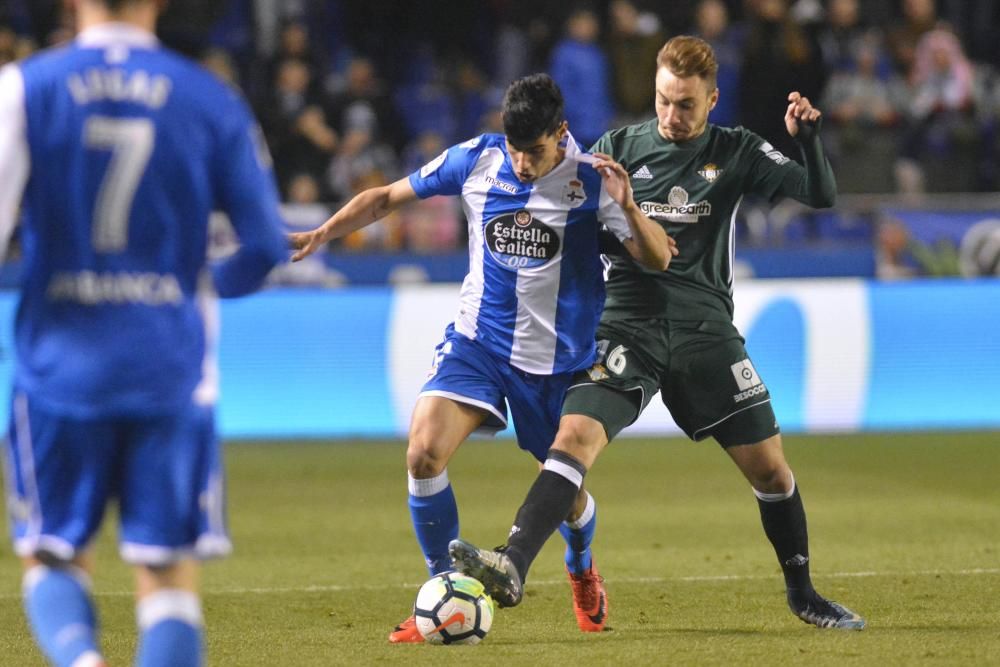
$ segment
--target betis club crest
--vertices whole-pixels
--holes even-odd
[[[713,163],[708,163],[700,170],[698,172],[704,179],[710,183],[714,182],[721,174],[723,170]]]

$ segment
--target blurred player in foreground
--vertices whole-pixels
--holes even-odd
[[[594,335],[605,296],[598,245],[600,225],[605,225],[621,241],[630,256],[655,271],[663,271],[675,250],[662,228],[642,214],[633,199],[628,177],[622,167],[603,156],[586,155],[568,132],[560,90],[547,75],[533,75],[513,82],[507,89],[502,108],[505,136],[486,134],[452,147],[411,175],[390,185],[361,192],[317,230],[290,236],[299,260],[328,242],[374,222],[408,202],[436,195],[460,195],[468,223],[470,267],[462,288],[458,313],[436,350],[431,372],[413,411],[407,454],[409,503],[414,529],[432,575],[451,569],[447,546],[458,534],[457,504],[446,470],[451,456],[475,430],[495,432],[506,427],[508,404],[520,447],[543,462],[557,430],[562,400],[575,372],[589,367],[595,360]],[[602,586],[598,577],[590,577],[590,545],[596,521],[593,498],[578,484],[560,519],[567,542],[567,565],[575,594]],[[422,642],[411,615],[389,635],[392,642]],[[604,614],[581,625],[584,631],[603,628]]]
[[[862,629],[866,623],[859,615],[817,594],[810,579],[806,519],[797,484],[783,454],[780,434],[768,391],[747,354],[742,337],[733,325],[732,273],[735,211],[745,193],[770,198],[786,196],[816,208],[833,206],[837,187],[817,133],[821,113],[795,91],[789,94],[784,118],[788,133],[798,141],[805,167],[794,163],[753,132],[708,125],[708,114],[718,101],[717,64],[710,45],[700,39],[682,36],[669,40],[659,53],[655,86],[657,119],[606,133],[593,148],[620,162],[630,173],[639,207],[675,238],[681,253],[665,272],[649,272],[622,255],[613,257],[607,284],[608,299],[598,332],[600,359],[587,371],[580,374],[566,397],[559,431],[543,469],[518,512],[506,546],[494,551],[481,550],[460,539],[449,545],[457,569],[482,580],[501,605],[517,605],[529,566],[570,505],[583,478],[610,439],[635,420],[657,391],[678,425],[695,441],[712,436],[742,471],[757,498],[764,529],[775,550],[784,575],[790,610],[804,621],[823,628]]]
[[[5,247],[22,203],[23,286],[15,324],[16,363],[6,457],[6,486],[15,550],[24,563],[24,604],[29,623],[41,649],[55,666],[103,665],[95,609],[89,590],[92,565],[88,548],[111,498],[118,500],[120,555],[135,568],[139,634],[137,665],[202,665],[204,649],[197,559],[224,555],[231,549],[224,521],[223,472],[213,408],[216,395],[214,289],[222,296],[238,296],[258,288],[271,268],[287,256],[273,178],[254,120],[239,97],[203,69],[161,47],[152,32],[162,3],[154,0],[76,0],[79,35],[73,43],[0,69],[0,230]],[[243,245],[234,256],[209,270],[206,264],[208,218],[215,205],[227,211]]]

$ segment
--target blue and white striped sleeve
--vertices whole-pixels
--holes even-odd
[[[598,212],[598,219],[606,228],[612,232],[619,241],[623,241],[632,237],[632,233],[621,207],[607,191],[602,182],[601,187]]]
[[[21,200],[30,170],[30,154],[27,139],[27,126],[24,81],[20,68],[13,63],[0,68],[0,260],[5,256],[8,244],[16,223]]]
[[[484,137],[481,136],[449,148],[409,176],[409,181],[418,197],[423,199],[436,195],[460,195],[465,182],[475,165],[482,151]]]

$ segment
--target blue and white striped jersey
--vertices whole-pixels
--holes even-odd
[[[16,362],[15,388],[49,411],[83,417],[169,413],[192,402],[213,403],[216,391],[211,339],[214,317],[210,308],[212,285],[222,297],[251,292],[286,254],[275,185],[257,127],[245,103],[230,89],[194,63],[161,47],[154,36],[130,25],[107,23],[83,31],[73,43],[0,70],[0,238],[5,246],[22,204],[23,287],[15,325]],[[229,259],[207,271],[207,232],[209,215],[215,207],[227,212],[241,241],[241,249]]]
[[[573,137],[567,136],[565,159],[550,172],[533,183],[521,183],[514,174],[504,136],[487,134],[452,147],[408,177],[418,196],[460,195],[469,230],[470,269],[463,284],[455,327],[459,333],[483,343],[487,348],[525,372],[544,375],[573,371],[588,367],[594,360],[596,328],[604,301],[604,286],[597,234],[602,223],[623,240],[631,235],[624,213],[604,188],[600,175],[589,165],[578,160],[583,153]]]

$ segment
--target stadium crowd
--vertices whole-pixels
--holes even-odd
[[[549,71],[563,90],[571,133],[586,146],[610,128],[652,116],[655,55],[666,39],[678,33],[697,34],[713,44],[720,62],[719,85],[724,92],[710,120],[721,125],[744,125],[766,137],[790,157],[799,157],[774,109],[783,107],[788,90],[799,90],[824,110],[824,135],[842,193],[982,192],[1000,189],[1000,46],[992,31],[1000,22],[1000,4],[989,0],[733,0],[559,2],[555,0],[492,0],[478,4],[428,0],[419,3],[340,0],[174,0],[160,26],[165,41],[197,58],[224,79],[243,90],[261,120],[285,202],[296,203],[303,228],[314,226],[328,215],[328,205],[411,172],[450,145],[483,132],[500,132],[499,97],[506,82],[531,71]],[[452,202],[432,198],[344,240],[345,248],[432,252],[463,244],[462,216]],[[0,64],[70,38],[72,21],[61,0],[8,0],[0,5]]]

